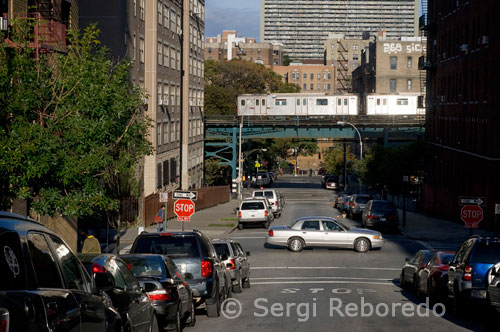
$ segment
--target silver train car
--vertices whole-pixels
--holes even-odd
[[[418,94],[399,94],[395,95],[381,94],[368,94],[361,104],[358,95],[354,94],[331,95],[321,94],[283,93],[281,94],[269,94],[253,95],[249,94],[239,95],[237,101],[238,116],[322,116],[345,115],[421,115],[425,114],[425,109],[418,107]]]

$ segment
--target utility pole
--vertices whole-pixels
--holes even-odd
[[[346,142],[343,142],[343,155],[344,165],[343,169],[344,183],[344,191],[346,191],[347,185],[347,147]]]

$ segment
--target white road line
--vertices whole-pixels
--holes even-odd
[[[341,269],[362,270],[382,270],[395,271],[399,271],[402,269],[400,268],[387,268],[381,267],[377,268],[373,267],[337,267],[333,266],[305,267],[292,267],[280,266],[272,267],[274,266],[268,267],[253,267],[252,265],[251,269],[257,270],[270,269]]]
[[[252,280],[252,286],[255,285],[262,285],[285,284],[364,284],[381,285],[398,287],[398,286],[392,283],[386,282],[379,282],[357,281],[285,281],[253,282]]]
[[[316,276],[314,277],[253,277],[251,278],[252,282],[255,280],[286,280],[315,279],[338,279],[343,280],[341,279],[358,280],[364,280],[383,281],[392,282],[393,279],[381,278],[369,278],[347,277],[326,277]]]

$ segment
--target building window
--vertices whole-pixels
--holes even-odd
[[[175,69],[175,64],[176,62],[175,57],[176,59],[176,54],[175,49],[171,48],[170,51],[170,68]]]
[[[333,44],[331,44],[331,50],[333,51],[335,49],[335,45]]]
[[[161,124],[159,123],[157,123],[157,146],[159,147],[161,144],[161,136],[162,138],[161,131]]]
[[[408,68],[412,68],[412,57],[408,57],[407,60],[407,66]]]
[[[169,162],[170,161],[166,160],[164,161],[163,162],[163,185],[168,185],[169,183]]]
[[[140,63],[144,63],[144,59],[145,45],[144,39],[141,38],[140,41],[140,46],[139,44],[140,52],[140,59],[139,57]]]
[[[145,0],[140,0],[140,19],[144,21],[145,17]]]
[[[323,90],[326,91],[330,89],[327,89],[327,85],[325,82],[323,85]]]
[[[169,16],[169,10],[167,5],[164,5],[163,14],[163,23],[164,27],[168,29],[169,27],[169,19],[168,14]]]
[[[137,15],[137,0],[133,0],[133,12],[135,18]]]
[[[390,69],[392,70],[396,70],[397,68],[397,57],[390,57]]]
[[[352,50],[355,51],[357,51],[359,48],[358,44],[353,44],[352,46]]]
[[[390,92],[396,92],[396,79],[390,79]]]
[[[162,124],[163,128],[163,142],[161,143],[165,144],[168,144],[168,124],[169,123],[165,122]]]
[[[314,85],[312,82],[310,85],[310,90],[314,90]]]
[[[307,85],[305,82],[303,85],[303,90],[306,90],[307,89]]]
[[[359,55],[357,54],[353,54],[352,60],[356,60],[355,61],[359,60]]]
[[[412,90],[412,79],[408,79],[407,82],[407,90],[410,91]]]
[[[157,47],[158,63],[159,66],[162,66],[163,62],[163,47],[161,43],[158,43]]]
[[[158,82],[157,85],[157,100],[158,98],[157,103],[159,105],[161,105],[160,101],[162,98],[162,83]]]
[[[157,189],[160,189],[162,186],[162,165],[163,164],[159,163],[157,165]]]
[[[136,46],[137,38],[135,34],[133,35],[132,46],[133,50],[132,55],[132,60],[136,60],[136,50],[137,44]]]
[[[312,72],[310,75],[310,79],[313,80],[314,79],[314,75]]]
[[[331,85],[329,82],[327,85],[327,90],[329,91],[331,89]]]
[[[321,78],[321,74],[319,73],[317,73],[317,79],[320,80]]]
[[[306,80],[307,78],[307,73],[304,73],[303,75],[303,79]]]
[[[158,18],[158,24],[161,25],[162,25],[162,10],[163,6],[161,2],[159,0],[157,4]]]
[[[331,73],[329,72],[328,71],[327,76],[328,80],[332,79],[331,78]]]
[[[321,91],[321,84],[318,83],[317,86],[317,90],[320,91]]]
[[[163,65],[166,67],[170,66],[169,65],[169,50],[168,46],[163,46]]]
[[[323,77],[324,80],[327,80],[328,74],[327,72],[324,72]]]
[[[171,28],[170,26],[171,31],[176,32],[176,14],[174,10],[171,10],[170,14],[170,18]]]

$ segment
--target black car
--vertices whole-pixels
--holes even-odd
[[[160,329],[165,329],[178,331],[182,329],[182,325],[194,326],[196,321],[194,304],[191,289],[179,272],[176,266],[169,257],[164,255],[148,254],[133,254],[120,256],[127,264],[136,277],[150,299],[155,310],[159,323]],[[192,274],[186,273],[186,277],[192,278]]]
[[[9,325],[9,331],[46,331],[61,332],[70,331],[95,332],[116,331],[120,316],[112,309],[106,306],[106,302],[94,286],[104,288],[110,285],[107,279],[98,278],[93,281],[78,258],[59,236],[39,223],[16,214],[0,212],[0,245],[3,253],[0,258],[0,317],[5,327]]]
[[[500,308],[500,262],[492,267],[489,271],[487,275],[488,286],[487,293],[487,297],[489,304],[495,307]]]
[[[419,284],[419,274],[420,270],[426,267],[435,252],[431,250],[420,250],[411,258],[406,258],[404,267],[402,269],[399,280],[401,288],[406,288],[410,285],[416,291]]]
[[[369,200],[361,216],[363,227],[374,227],[393,230],[397,230],[399,223],[399,217],[398,212],[395,206],[392,202],[384,200]]]
[[[496,263],[500,261],[500,239],[496,238],[485,238],[474,236],[463,243],[456,252],[448,271],[448,281],[447,285],[449,292],[453,299],[452,308],[458,313],[465,313],[465,309],[466,305],[471,303],[471,300],[481,303],[485,303],[487,298],[487,289],[488,285],[487,276],[489,271]]]
[[[109,287],[104,290],[109,297],[112,305],[121,316],[121,322],[124,331],[147,332],[158,330],[158,323],[156,318],[154,309],[149,298],[142,290],[139,283],[134,275],[123,260],[117,256],[112,254],[80,254],[79,256],[88,272],[92,274],[104,273],[109,273],[114,283],[113,287]]]
[[[190,273],[194,277],[188,279],[187,282],[191,288],[196,305],[206,303],[207,315],[210,317],[219,317],[221,305],[227,292],[226,288],[226,283],[231,284],[225,280],[225,268],[216,252],[210,240],[202,233],[196,230],[189,232],[155,233],[150,233],[144,232],[137,236],[130,250],[130,254],[145,253],[168,255],[176,265],[182,274]]]

